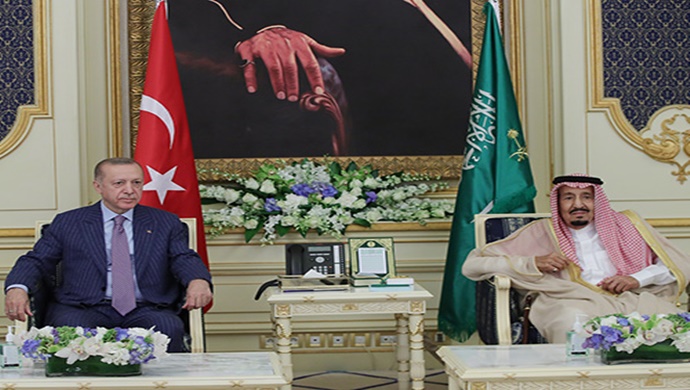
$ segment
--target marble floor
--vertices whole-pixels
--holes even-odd
[[[296,373],[293,383],[293,389],[343,390],[363,390],[367,389],[388,390],[398,389],[397,377],[397,373],[392,371],[378,372],[338,371],[323,371],[325,372],[305,373]],[[425,389],[430,390],[436,390],[447,389],[447,376],[443,370],[427,371],[425,381]]]

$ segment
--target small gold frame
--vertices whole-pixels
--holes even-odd
[[[385,278],[396,275],[396,271],[394,250],[393,239],[389,237],[385,238],[352,238],[348,240],[350,254],[349,258],[350,262],[349,267],[351,277],[362,273],[369,274],[373,274],[381,278]],[[380,255],[386,256],[383,260],[383,264],[374,264],[375,272],[370,272],[362,266],[361,249],[380,249]],[[375,257],[369,260],[376,262],[376,252],[371,254]]]

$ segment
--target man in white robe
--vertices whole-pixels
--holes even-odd
[[[679,299],[686,286],[690,270],[690,257],[678,249],[634,212],[627,210],[620,213],[613,211],[601,186],[603,182],[598,178],[578,174],[556,178],[551,193],[551,217],[533,222],[519,230],[507,238],[474,250],[469,254],[463,266],[463,274],[473,280],[485,280],[497,274],[507,275],[521,294],[536,294],[530,313],[530,320],[549,342],[560,343],[565,342],[566,334],[572,327],[577,314],[585,314],[590,317],[618,313],[628,314],[635,311],[644,314],[680,312]]]

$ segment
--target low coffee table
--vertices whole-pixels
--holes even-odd
[[[495,390],[530,389],[685,389],[690,388],[690,364],[684,363],[671,364],[661,363],[607,365],[600,362],[599,355],[572,359],[567,359],[564,344],[538,344],[532,345],[498,346],[443,346],[437,352],[443,361],[449,378],[449,389]]]
[[[0,368],[0,389],[154,389],[280,389],[288,384],[282,373],[282,369],[275,352],[248,352],[246,353],[208,353],[190,354],[184,353],[172,354],[166,358],[146,364],[142,366],[142,375],[126,377],[99,377],[85,376],[45,377],[44,367],[27,366],[16,368]]]

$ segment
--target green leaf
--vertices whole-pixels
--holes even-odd
[[[244,234],[245,238],[245,242],[250,242],[253,237],[261,230],[261,227],[258,227],[254,229],[245,229],[245,233]],[[260,224],[260,226],[263,226],[263,224]]]
[[[335,162],[331,162],[328,166],[328,169],[329,173],[333,176],[340,176],[342,171],[340,164],[334,161]]]
[[[348,165],[346,171],[350,173],[353,172],[357,171],[358,168],[356,163],[353,161],[351,161]]]
[[[355,218],[353,222],[355,224],[366,227],[371,227],[371,223],[368,221],[364,219],[360,218]]]
[[[282,237],[283,236],[289,232],[291,228],[280,225],[276,225],[275,228],[277,234]]]

